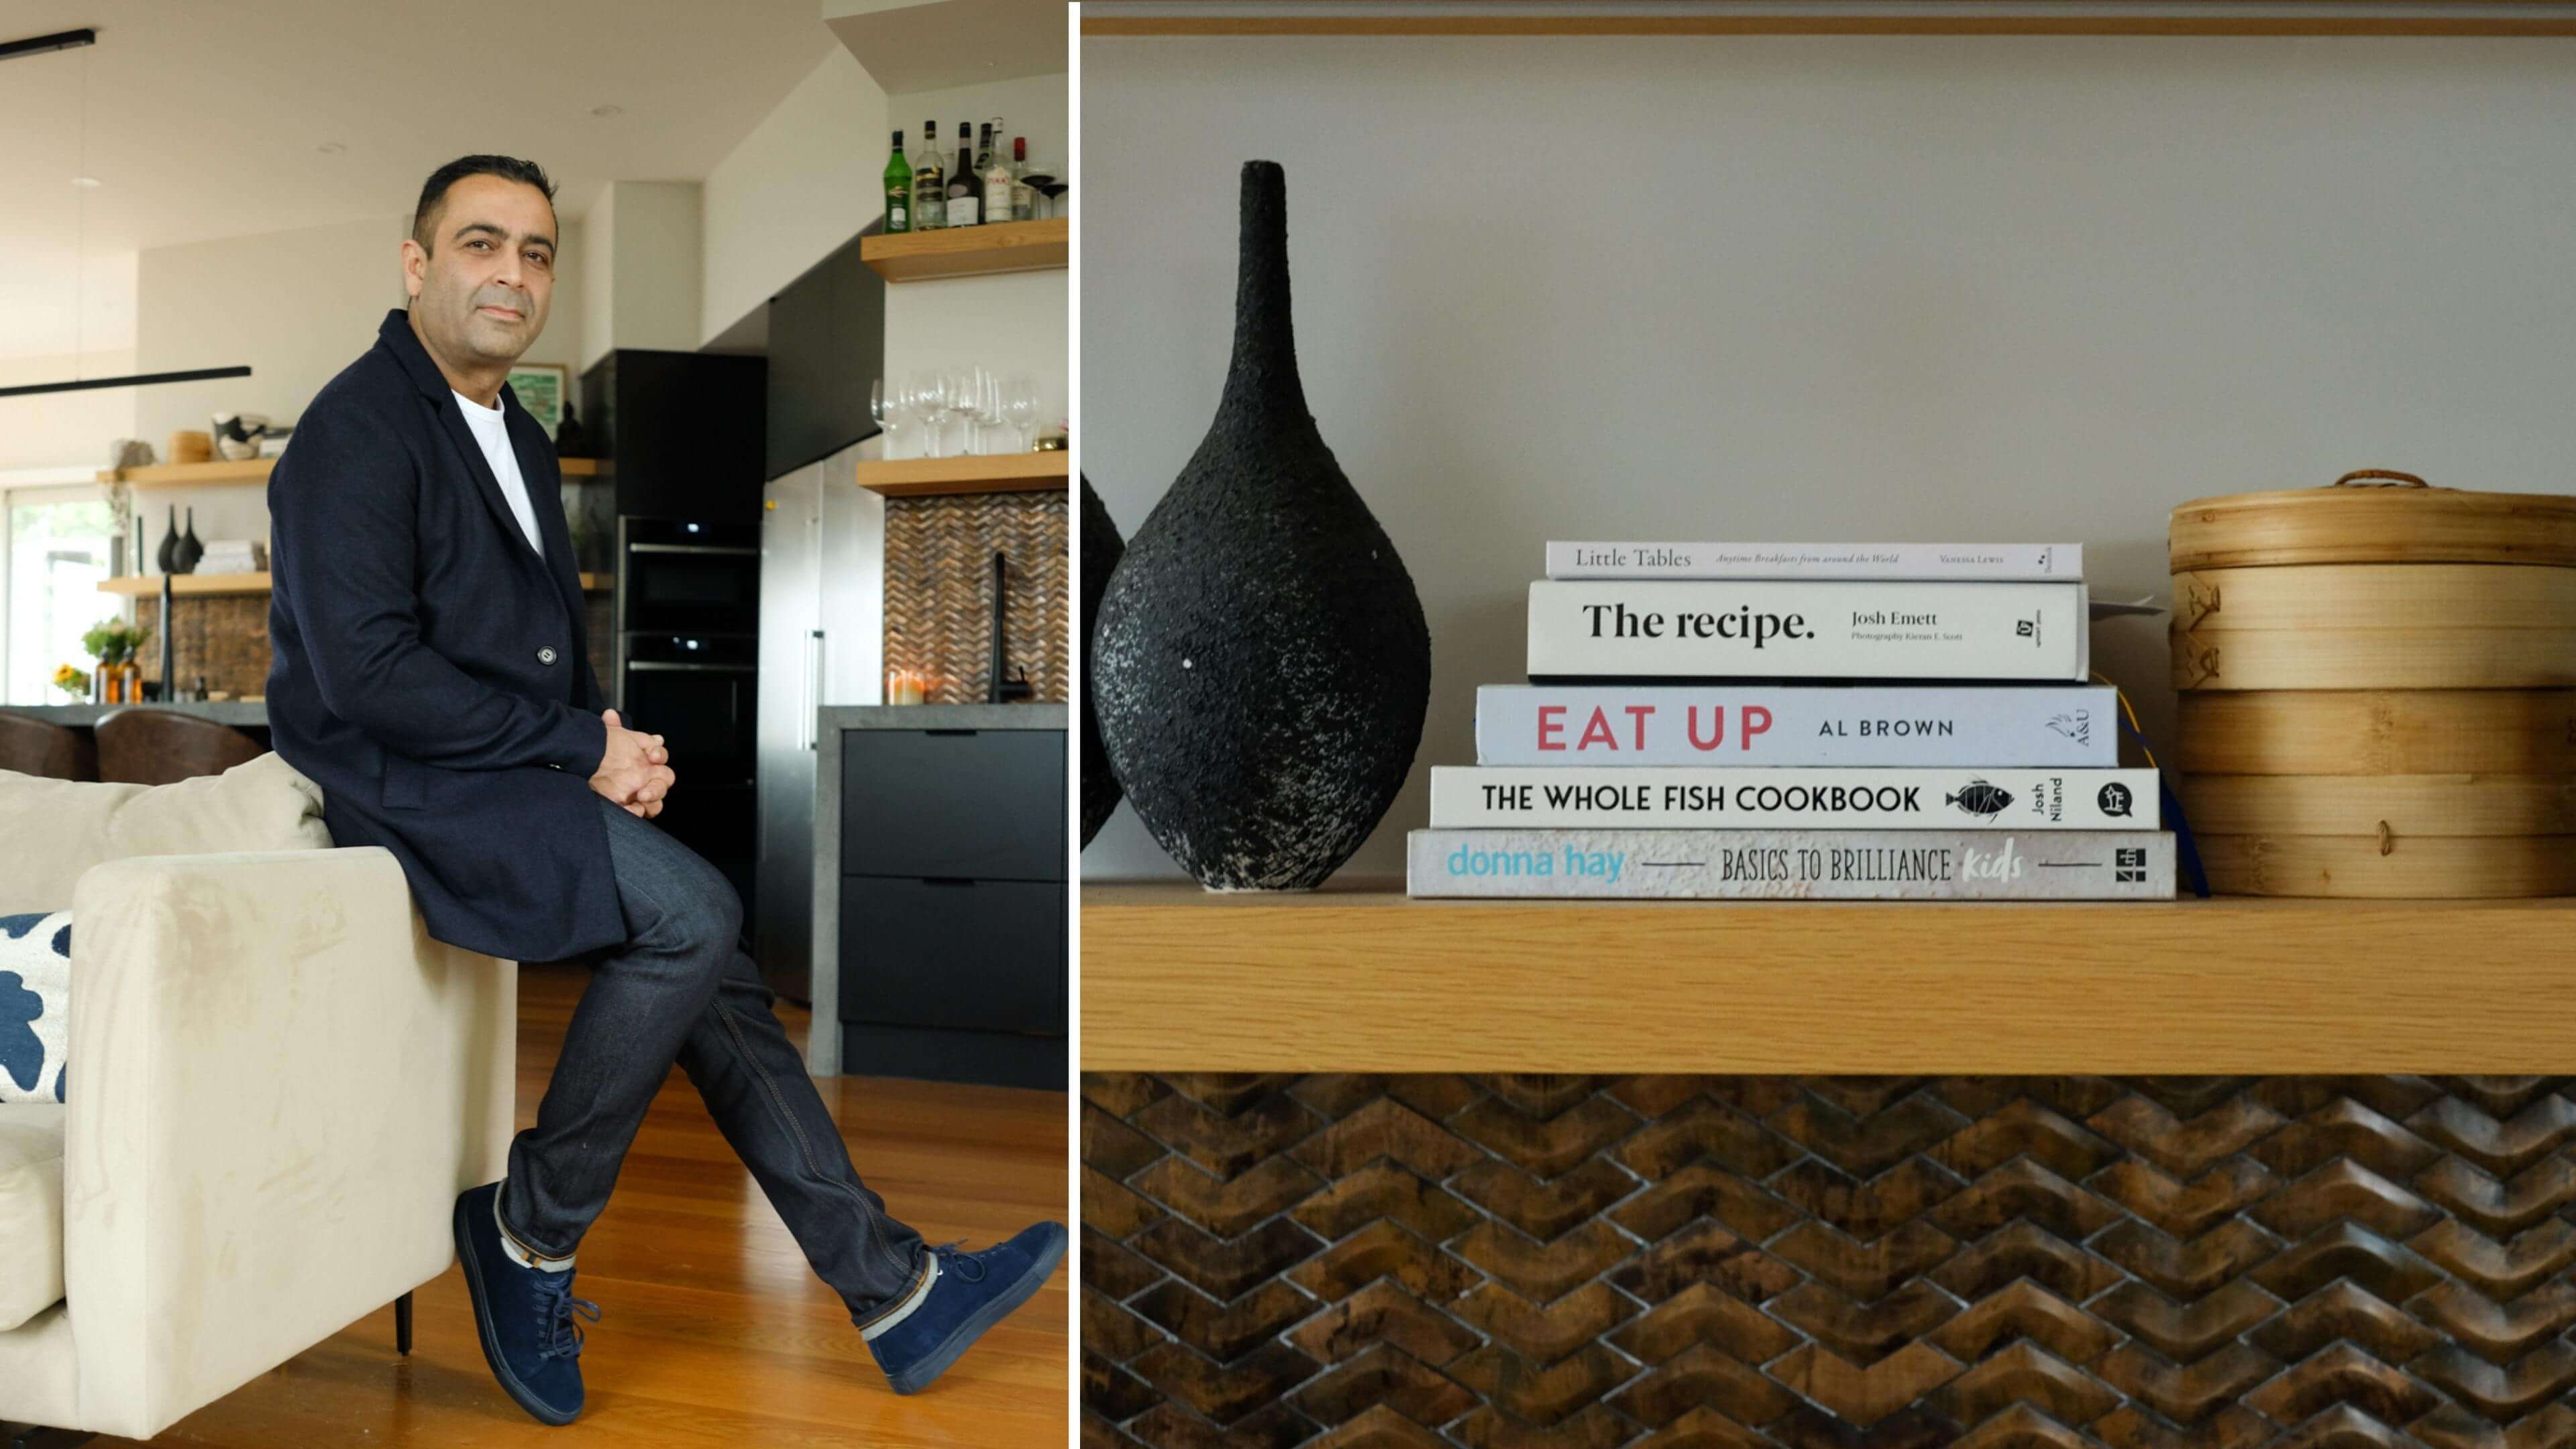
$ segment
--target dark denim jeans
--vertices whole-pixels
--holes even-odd
[[[581,958],[592,970],[533,1125],[513,1138],[499,1208],[504,1227],[532,1252],[549,1258],[569,1255],[607,1201],[633,1136],[675,1059],[699,1091],[720,1131],[751,1172],[821,1278],[840,1293],[860,1326],[900,1303],[929,1264],[921,1235],[886,1213],[881,1197],[862,1183],[800,1057],[772,1010],[773,997],[749,952],[739,894],[721,871],[656,825],[600,796],[629,941]]]

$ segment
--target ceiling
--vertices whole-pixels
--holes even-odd
[[[815,0],[466,0],[424,8],[388,0],[0,0],[0,42],[89,26],[99,32],[96,46],[0,61],[0,322],[0,357],[66,354],[73,350],[75,251],[97,258],[186,242],[407,214],[428,171],[463,153],[493,151],[536,159],[557,180],[561,214],[577,220],[608,180],[699,180],[839,44]],[[104,323],[94,302],[76,334],[96,351]],[[265,280],[293,305],[292,256]],[[104,184],[84,191],[70,181],[84,171]]]
[[[821,0],[825,20],[880,88],[892,96],[1069,70],[1069,7],[1060,0]]]

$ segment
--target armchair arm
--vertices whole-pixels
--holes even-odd
[[[65,1155],[65,1276],[83,1428],[142,1439],[443,1272],[453,1258],[449,1219],[455,1193],[501,1175],[514,1120],[516,965],[432,940],[425,932],[398,861],[381,847],[118,858],[93,867],[77,881]]]

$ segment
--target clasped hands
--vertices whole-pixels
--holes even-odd
[[[667,765],[668,753],[661,734],[635,731],[621,726],[616,709],[610,708],[601,713],[607,727],[606,749],[601,764],[589,781],[591,788],[638,817],[650,819],[661,812],[667,792],[675,783],[675,772]]]

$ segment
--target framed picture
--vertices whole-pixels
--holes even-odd
[[[565,364],[522,363],[511,367],[506,380],[519,402],[542,427],[550,441],[555,435],[563,418],[563,406],[569,381],[569,369]]]

